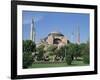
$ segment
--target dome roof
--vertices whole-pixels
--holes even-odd
[[[64,36],[62,33],[58,32],[51,32],[51,33],[47,35],[49,36],[51,35],[56,36]]]

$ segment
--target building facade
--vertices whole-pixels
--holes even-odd
[[[40,42],[42,42],[53,45],[62,46],[64,46],[66,43],[66,46],[69,42],[69,41],[62,33],[58,32],[50,32],[52,33],[48,34],[49,35]]]

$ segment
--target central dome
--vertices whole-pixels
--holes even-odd
[[[53,36],[65,36],[60,32],[50,32],[52,33],[48,34],[48,36],[52,35]]]

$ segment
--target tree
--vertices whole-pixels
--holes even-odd
[[[59,49],[59,54],[57,55],[64,57],[65,55],[65,47],[64,46]]]
[[[72,57],[72,59],[76,59],[76,60],[78,59],[76,58],[81,56],[81,46],[77,44],[72,44],[71,42],[68,46],[68,51],[67,51]]]
[[[36,51],[35,50],[35,43],[30,40],[23,40],[23,68],[28,68],[32,63],[33,62],[32,57],[32,52]]]
[[[57,48],[57,46],[51,45],[50,44],[47,48],[47,51],[54,52]]]
[[[55,49],[54,54],[55,52],[56,57],[56,60],[60,60],[58,59],[57,58],[58,56],[62,62],[63,61],[65,56],[65,47],[63,46],[58,49]]]
[[[78,59],[76,58],[80,56],[80,45],[76,44],[74,44],[74,50],[73,55],[75,59]]]
[[[90,57],[89,46],[89,42],[87,42],[85,47],[82,51],[83,58],[83,62],[86,64],[89,64],[90,60],[89,62]]]
[[[31,67],[31,65],[33,61],[32,57],[32,53],[30,52],[23,52],[23,68],[28,68],[30,65]]]
[[[76,55],[77,51],[76,53],[76,44],[74,44],[70,43],[67,47],[66,45],[66,50],[67,54],[65,55],[71,55],[72,59],[73,60]]]
[[[35,51],[35,47],[36,47],[35,43],[30,40],[23,40],[23,52],[34,52]]]
[[[39,61],[43,60],[44,53],[45,53],[44,49],[45,45],[42,44],[38,47],[37,47],[36,51],[38,52],[37,57],[38,62]]]
[[[55,52],[56,48],[57,50],[57,46],[53,45],[48,45],[46,52],[47,54],[48,52],[48,57],[53,57],[49,59],[51,60],[49,61],[54,61],[55,55],[56,55]]]
[[[72,61],[72,57],[69,53],[66,57],[66,61],[68,65],[71,65]]]
[[[68,44],[70,45],[66,45],[65,48],[65,59],[68,65],[72,65],[71,64],[73,60],[74,47],[74,44]]]
[[[79,53],[80,51],[80,55],[78,56],[82,57],[83,56],[83,52],[86,46],[86,43],[82,43],[79,45],[80,47],[79,51],[80,49]]]

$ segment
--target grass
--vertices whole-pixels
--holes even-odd
[[[83,61],[73,61],[71,65],[69,65],[65,62],[55,63],[57,62],[51,63],[33,63],[32,66],[28,67],[31,68],[42,68],[55,67],[67,67],[71,66],[69,67],[76,66],[86,66],[90,64],[84,64]]]

